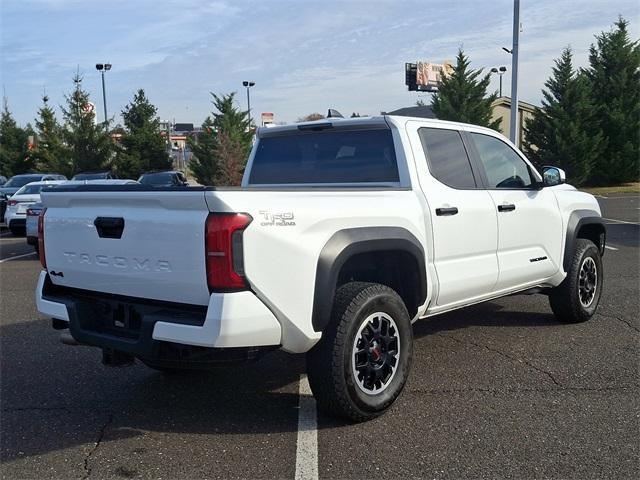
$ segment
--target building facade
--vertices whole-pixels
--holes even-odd
[[[510,138],[510,127],[511,101],[510,97],[503,96],[496,99],[492,105],[492,120],[500,119],[500,123],[499,127],[502,134],[508,138]],[[518,136],[516,144],[517,144],[518,148],[522,148],[524,137],[524,128],[526,121],[532,118],[537,107],[527,102],[519,101],[518,104]]]

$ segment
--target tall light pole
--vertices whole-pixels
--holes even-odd
[[[106,99],[105,78],[105,72],[111,69],[112,65],[108,63],[103,64],[101,63],[96,64],[96,69],[101,72],[102,78],[103,103],[104,108],[105,122],[104,120],[105,128],[108,124],[107,107]]]
[[[499,96],[502,97],[502,78],[505,73],[508,69],[504,66],[501,66],[497,68],[495,67],[491,69],[491,73],[498,74],[499,76]]]
[[[252,120],[251,116],[250,97],[250,88],[254,86],[256,82],[250,81],[243,81],[242,83],[245,88],[246,88],[247,98],[248,113],[249,119],[249,128],[251,125]]]
[[[517,147],[519,138],[518,131],[518,108],[519,104],[518,97],[518,63],[519,41],[519,20],[520,0],[514,0],[513,31],[513,42],[511,51],[512,57],[512,72],[510,122],[510,139]]]

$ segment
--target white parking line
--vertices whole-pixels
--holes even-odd
[[[603,217],[603,219],[608,221],[613,222],[627,224],[636,225],[640,225],[640,223],[635,222],[623,221],[624,220],[611,219]]]
[[[295,480],[318,480],[318,456],[317,433],[317,421],[316,402],[312,394],[306,374],[301,374],[299,382],[299,409],[296,460]]]
[[[12,260],[25,257],[30,256],[36,255],[36,252],[32,252],[30,253],[24,254],[10,257],[0,260],[0,263],[3,263]]]
[[[605,249],[612,250],[612,251],[616,251],[620,250],[618,248],[607,245],[605,245]]]

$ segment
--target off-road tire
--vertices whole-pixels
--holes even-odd
[[[382,414],[391,406],[401,392],[409,375],[413,349],[412,343],[413,339],[411,322],[404,302],[396,292],[387,286],[373,283],[351,282],[340,287],[336,293],[330,323],[324,328],[321,340],[307,353],[307,369],[310,386],[320,410],[341,417],[358,422],[369,420]],[[352,362],[353,349],[356,335],[360,336],[362,324],[372,315],[379,312],[386,314],[395,322],[399,344],[395,370],[385,387],[378,394],[367,394],[358,385]]]
[[[588,239],[578,239],[574,253],[565,279],[560,285],[552,289],[549,298],[551,308],[557,320],[566,323],[578,323],[587,321],[593,316],[597,308],[602,293],[603,281],[603,270],[601,256],[595,244]],[[580,293],[580,274],[585,262],[591,263],[590,259],[594,262],[596,274],[595,291],[592,301],[586,306],[581,302]]]

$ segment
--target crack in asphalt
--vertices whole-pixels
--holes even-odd
[[[89,464],[90,459],[100,446],[104,437],[105,432],[109,425],[113,422],[114,418],[114,414],[110,413],[108,418],[104,425],[100,428],[97,440],[94,446],[88,453],[84,459],[84,463],[83,465],[85,473],[83,480],[88,479],[92,472],[92,469]]]
[[[469,344],[479,348],[485,349],[489,351],[497,354],[514,362],[524,364],[528,366],[532,369],[546,376],[556,385],[560,387],[564,387],[562,383],[558,381],[552,373],[537,366],[526,359],[515,358],[497,349],[493,348],[467,340],[462,340],[450,335],[448,335],[441,333],[437,333],[436,335],[450,339],[462,344]]]
[[[639,328],[635,326],[629,321],[621,318],[615,315],[610,314],[606,313],[602,313],[601,311],[598,311],[597,314],[608,318],[612,318],[619,321],[638,333],[640,333],[640,328]]]
[[[471,393],[469,392],[494,394],[507,393],[538,393],[569,392],[620,392],[629,390],[632,391],[639,389],[640,385],[633,386],[605,387],[574,387],[552,388],[506,388],[502,389],[482,388],[441,389],[418,389],[412,390],[412,393],[431,394],[436,395],[440,394],[461,393]]]

